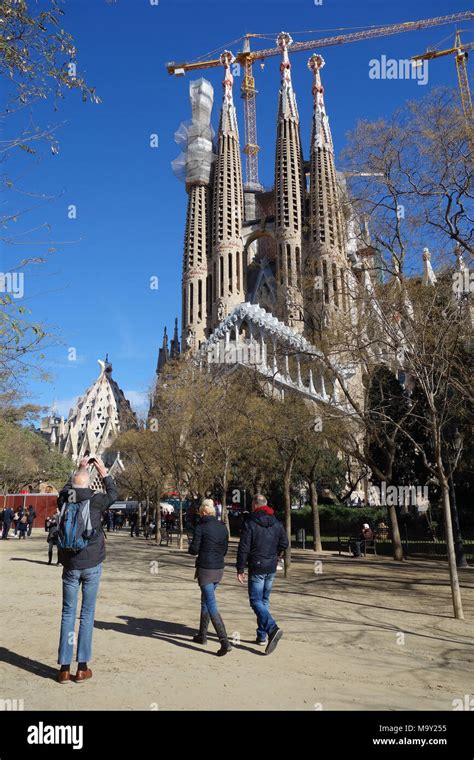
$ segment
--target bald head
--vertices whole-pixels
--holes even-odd
[[[88,470],[85,468],[79,468],[74,474],[72,481],[72,486],[80,488],[88,488],[90,485],[90,476]]]
[[[265,496],[261,494],[258,494],[254,496],[252,504],[254,510],[255,509],[267,505],[267,500]]]

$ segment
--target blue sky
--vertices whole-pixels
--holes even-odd
[[[12,209],[33,208],[19,220],[18,231],[35,230],[23,236],[31,245],[4,247],[1,260],[4,268],[20,257],[42,255],[48,242],[56,247],[46,263],[30,270],[25,281],[25,304],[60,337],[61,343],[47,349],[47,364],[53,380],[49,383],[30,382],[31,399],[47,406],[56,401],[59,412],[66,413],[73,399],[88,387],[98,374],[97,359],[109,354],[115,377],[134,404],[153,382],[156,361],[165,323],[169,333],[181,311],[180,285],[186,198],[184,187],[172,174],[171,161],[180,153],[173,136],[181,121],[190,118],[188,91],[190,77],[170,77],[165,68],[166,61],[191,60],[211,50],[221,50],[247,31],[273,35],[271,41],[255,40],[254,47],[270,47],[277,32],[315,30],[308,36],[293,34],[295,40],[328,36],[341,27],[359,27],[426,18],[467,10],[468,1],[436,0],[385,2],[373,0],[325,0],[318,6],[311,0],[264,0],[215,2],[164,0],[152,6],[149,0],[66,0],[64,25],[75,37],[80,68],[103,101],[98,105],[82,103],[77,93],[69,94],[56,113],[48,103],[35,112],[41,125],[60,125],[57,132],[60,150],[57,156],[46,150],[11,167],[22,191],[51,195],[51,201],[38,203],[14,192],[9,200]],[[412,80],[370,80],[369,61],[375,57],[406,58],[453,37],[454,26],[445,26],[370,41],[321,49],[327,63],[323,73],[327,106],[337,153],[344,147],[345,135],[360,118],[373,119],[388,114],[408,98],[422,98],[431,87],[456,84],[453,58],[442,59],[430,65],[428,85],[422,87]],[[261,180],[266,186],[272,183],[276,109],[279,75],[277,57],[266,60],[265,69],[255,68],[259,92],[257,106]],[[308,52],[293,55],[293,77],[301,118],[302,143],[307,156],[311,113],[311,77],[306,65]],[[222,71],[211,69],[203,73],[215,87],[214,126],[217,120]],[[235,78],[235,95],[242,118],[239,77]],[[158,134],[159,148],[150,148],[150,134]],[[68,219],[68,206],[75,204],[78,218]],[[159,277],[159,290],[150,289],[150,277]],[[76,361],[69,361],[71,347],[75,349]],[[474,28],[466,22],[460,28]],[[239,44],[229,46],[236,53]]]

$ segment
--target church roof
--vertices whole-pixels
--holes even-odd
[[[136,416],[122,390],[112,376],[112,364],[107,359],[98,361],[100,368],[100,374],[94,382],[78,400],[69,412],[63,433],[58,441],[61,451],[77,460],[89,454],[102,454],[111,443],[119,432],[137,426]]]

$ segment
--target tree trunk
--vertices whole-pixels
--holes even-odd
[[[254,483],[254,495],[261,494],[263,490],[264,475],[261,471],[256,476]]]
[[[183,547],[183,522],[182,503],[181,494],[179,497],[179,550],[182,551]]]
[[[155,536],[155,543],[159,545],[161,538],[161,509],[159,497],[158,496],[155,508],[156,533]]]
[[[221,500],[222,510],[222,519],[221,517],[223,523],[226,527],[229,532],[229,519],[228,515],[226,497],[227,499],[227,489],[228,485],[227,478],[227,470],[226,470],[223,477],[222,486],[222,496]]]
[[[452,599],[453,604],[454,616],[457,619],[464,619],[461,595],[456,560],[456,556],[454,543],[448,480],[443,463],[441,445],[441,436],[438,421],[434,413],[431,418],[434,441],[434,449],[437,473],[442,495],[443,510],[445,533]]]
[[[313,542],[313,550],[316,552],[322,552],[321,534],[320,527],[320,520],[316,484],[313,479],[309,479],[310,500],[312,512]]]
[[[393,559],[397,561],[403,561],[404,557],[400,534],[396,509],[394,505],[387,506],[391,530]]]
[[[295,457],[291,456],[285,467],[284,478],[284,497],[285,519],[285,526],[288,539],[288,547],[285,552],[285,562],[284,573],[285,577],[289,576],[291,569],[291,476]]]
[[[444,473],[442,466],[438,465],[439,477],[442,492],[444,521],[450,580],[454,614],[455,619],[464,619],[463,609],[457,569],[455,549],[454,544],[450,502],[449,495],[449,485]]]
[[[138,536],[140,533],[140,531],[142,523],[142,516],[143,512],[142,507],[142,503],[143,502],[139,501],[138,506],[137,522],[137,526]]]
[[[468,563],[465,554],[464,546],[462,538],[456,499],[456,495],[454,481],[452,472],[451,470],[449,478],[450,492],[451,496],[450,500],[451,506],[451,515],[453,527],[453,533],[457,567],[468,567]]]

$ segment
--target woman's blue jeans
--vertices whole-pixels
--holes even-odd
[[[208,612],[211,618],[219,613],[216,598],[215,593],[218,583],[210,583],[201,586],[201,611],[204,613]]]
[[[59,648],[58,653],[58,665],[70,665],[73,658],[73,647],[75,639],[74,635],[79,588],[82,584],[82,596],[79,631],[77,646],[77,662],[87,662],[91,659],[92,649],[92,639],[94,623],[96,601],[102,570],[102,563],[94,567],[81,570],[63,570],[62,580],[63,588],[63,601]]]

